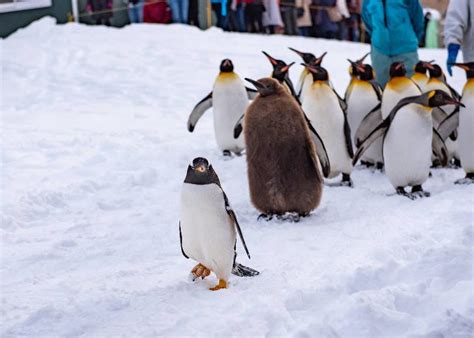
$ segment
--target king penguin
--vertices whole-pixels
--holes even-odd
[[[347,59],[350,63],[349,69],[350,81],[347,87],[345,92],[344,99],[347,103],[353,87],[353,82],[358,79],[359,73],[358,69],[357,69],[356,65],[363,65],[363,63],[367,56],[371,54],[369,52],[359,59],[355,61],[354,61]]]
[[[457,140],[458,144],[458,150],[460,158],[460,163],[466,174],[465,178],[460,179],[455,182],[457,184],[469,184],[474,183],[474,152],[473,148],[474,142],[474,62],[461,64],[461,63],[454,64],[454,66],[464,69],[466,71],[467,81],[463,89],[461,102],[463,103],[465,107],[461,107],[446,118],[439,126],[439,132],[443,138],[447,138],[454,130],[458,129],[458,136]]]
[[[299,55],[302,59],[304,64],[313,65],[313,66],[317,66],[321,65],[323,59],[327,52],[324,52],[320,57],[316,57],[313,53],[302,52],[290,47],[289,48],[289,49]],[[303,88],[304,83],[307,76],[311,77],[310,73],[309,72],[306,67],[303,67],[299,77],[296,89],[297,96],[300,100],[302,99],[301,95]]]
[[[357,146],[356,139],[356,133],[362,121],[368,113],[375,111],[380,115],[380,102],[382,95],[382,89],[379,84],[375,81],[375,73],[372,67],[367,64],[362,64],[349,60],[353,69],[354,77],[351,82],[349,94],[347,97],[347,116],[351,132],[351,138],[354,147]],[[382,147],[382,140],[376,140],[364,154],[361,159],[361,163],[369,166],[375,166],[381,170],[383,166]]]
[[[320,171],[321,167],[326,174],[330,171],[330,166],[325,148],[318,135],[316,142],[310,132],[311,128],[301,108],[293,98],[279,82],[271,78],[264,78],[257,81],[248,79],[257,89],[259,94],[249,106],[245,115],[244,129],[247,154],[248,178],[251,201],[262,214],[258,216],[270,220],[275,216],[297,222],[301,216],[306,216],[320,204],[323,188],[323,178]]]
[[[406,97],[415,96],[422,94],[421,90],[415,83],[415,82],[406,76],[407,71],[405,65],[401,62],[393,62],[390,68],[390,79],[386,85],[382,95],[381,108],[382,118],[385,119],[400,100]]]
[[[224,156],[229,156],[233,153],[240,155],[244,148],[244,141],[242,138],[236,139],[232,136],[234,127],[247,108],[249,101],[255,97],[256,91],[246,87],[240,77],[235,73],[233,64],[230,59],[224,59],[220,65],[220,72],[215,81],[212,92],[210,93],[195,106],[188,119],[187,126],[189,132],[193,132],[198,121],[201,117],[209,108],[213,107],[215,136],[219,149],[223,152]]]
[[[272,78],[276,79],[279,83],[283,85],[294,98],[298,100],[297,95],[292,82],[289,76],[289,68],[295,63],[286,64],[284,61],[274,58],[264,51],[261,52],[267,57],[273,68],[271,75]]]
[[[332,178],[342,173],[342,180],[341,185],[352,186],[352,181],[350,175],[352,171],[352,165],[351,163],[353,152],[350,129],[345,109],[341,104],[339,96],[330,85],[328,72],[323,67],[317,66],[306,66],[313,76],[313,84],[305,91],[302,107],[313,127],[321,137],[326,149],[328,155],[331,168],[328,178]]]
[[[435,64],[428,64],[427,66],[429,74],[429,79],[425,87],[425,91],[436,90],[442,90],[449,94],[454,100],[460,100],[461,96],[446,82],[446,77],[439,65]],[[452,162],[455,167],[460,167],[457,138],[457,130],[455,130],[446,141],[446,145],[448,149],[449,158],[449,162]],[[433,121],[436,129],[442,121],[456,110],[460,108],[447,105],[439,108],[433,111]]]
[[[420,61],[415,65],[414,69],[414,73],[411,78],[418,86],[422,92],[426,92],[426,84],[428,83],[429,79],[428,74],[427,76],[428,67],[434,62],[433,60],[428,62],[424,61]]]
[[[181,194],[181,201],[179,231],[182,255],[199,262],[192,270],[194,279],[200,277],[204,279],[213,271],[219,281],[212,291],[227,288],[229,278],[231,273],[240,276],[254,276],[260,273],[236,262],[236,231],[250,260],[250,256],[242,232],[235,213],[231,207],[228,199],[222,188],[218,177],[212,166],[205,158],[197,157],[188,167]]]
[[[387,117],[362,142],[353,159],[354,164],[375,139],[383,136],[383,152],[385,172],[394,188],[398,194],[414,199],[421,197],[429,197],[430,193],[423,191],[422,184],[427,180],[430,171],[432,150],[445,164],[447,160],[447,150],[442,138],[434,128],[431,114],[432,108],[448,104],[460,105],[461,103],[453,99],[443,91],[437,90],[418,95],[404,98],[395,106]],[[411,194],[404,190],[407,186],[412,186]]]

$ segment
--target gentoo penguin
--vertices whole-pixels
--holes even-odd
[[[328,173],[330,169],[327,158],[318,160],[310,130],[309,125],[301,108],[293,98],[277,80],[270,78],[264,78],[257,81],[246,79],[256,87],[259,94],[249,106],[245,115],[245,127],[244,131],[247,153],[248,176],[251,200],[255,207],[262,212],[261,216],[269,220],[274,216],[287,218],[294,221],[298,221],[300,216],[306,216],[320,204],[323,186],[323,177],[320,171],[320,165]],[[316,145],[321,148],[322,144]]]
[[[462,63],[457,63],[453,65],[463,69],[466,71],[467,81],[463,89],[461,102],[463,103],[465,107],[460,107],[460,110],[456,110],[441,123],[438,130],[442,138],[447,138],[454,130],[458,129],[458,136],[457,140],[458,144],[458,149],[461,165],[466,173],[466,177],[455,182],[457,184],[467,184],[474,183],[474,152],[473,148],[474,142],[474,62],[461,64]]]
[[[382,118],[385,119],[400,100],[406,97],[419,95],[422,93],[419,87],[415,83],[415,82],[406,76],[407,71],[405,65],[401,62],[393,62],[390,68],[390,79],[386,85],[382,95],[381,108]]]
[[[250,257],[244,238],[235,213],[230,206],[228,199],[222,188],[218,177],[213,168],[205,158],[198,157],[194,159],[192,165],[189,165],[182,189],[180,214],[179,231],[182,254],[187,258],[190,258],[200,263],[193,268],[192,272],[194,279],[199,277],[204,278],[213,271],[220,282],[210,290],[214,291],[227,287],[229,277],[231,273],[241,276],[251,276],[258,275],[257,271],[236,263],[236,232],[238,233],[248,257]]]
[[[257,92],[246,87],[240,77],[235,73],[233,64],[230,59],[224,59],[220,65],[220,72],[215,81],[212,92],[210,93],[196,105],[190,115],[187,124],[187,128],[192,133],[197,122],[206,111],[213,106],[214,120],[214,127],[217,144],[220,150],[223,151],[224,156],[230,156],[232,152],[239,155],[244,148],[244,141],[242,138],[236,139],[233,136],[233,130],[236,123],[245,111],[249,103],[249,99],[253,99]]]
[[[350,128],[348,123],[345,109],[340,103],[340,99],[334,89],[330,86],[328,72],[323,67],[317,66],[306,66],[313,76],[313,85],[305,91],[302,107],[313,127],[321,137],[326,149],[328,155],[331,168],[328,178],[332,178],[342,173],[342,180],[341,185],[352,186],[352,182],[350,176],[352,169],[352,161],[353,152]]]
[[[267,57],[271,64],[273,68],[271,75],[271,77],[275,79],[286,88],[293,97],[298,98],[292,82],[289,76],[289,69],[294,63],[287,64],[283,61],[274,58],[264,51],[261,52]]]
[[[315,55],[311,53],[303,52],[297,50],[293,48],[289,47],[289,49],[299,55],[302,59],[305,64],[316,66],[317,65],[321,65],[323,59],[327,52],[323,53],[320,57],[316,57]],[[296,89],[297,97],[301,99],[300,97],[303,89],[303,86],[305,79],[309,74],[310,78],[311,76],[309,72],[306,67],[303,67],[302,71],[300,74],[297,85]]]
[[[376,109],[380,115],[380,102],[382,95],[382,90],[379,84],[375,81],[373,68],[367,64],[361,64],[349,60],[353,69],[353,74],[356,74],[351,82],[349,93],[347,96],[347,117],[351,132],[351,137],[354,147],[357,146],[356,141],[356,133],[361,122],[368,113]],[[364,154],[361,159],[361,163],[368,166],[376,165],[380,170],[383,166],[382,147],[382,140],[376,140]]]
[[[424,61],[420,61],[415,65],[414,69],[414,73],[411,78],[418,86],[421,90],[422,92],[426,92],[427,91],[425,87],[427,83],[429,80],[429,78],[427,74],[428,68],[434,61],[434,60],[428,62]]]
[[[356,66],[354,65],[363,65],[363,63],[365,59],[369,54],[370,56],[370,52],[369,52],[359,59],[355,61],[354,61],[347,59],[350,63],[349,70],[350,80],[349,84],[346,89],[344,97],[344,100],[347,102],[351,93],[353,85],[353,81],[358,78],[359,74],[359,72]],[[375,78],[375,74],[371,77]]]
[[[423,191],[422,184],[428,179],[431,163],[431,151],[435,152],[442,162],[447,163],[447,149],[441,137],[433,127],[431,114],[432,108],[448,104],[460,105],[460,102],[456,101],[443,91],[437,90],[418,95],[404,98],[394,107],[390,113],[369,135],[360,145],[353,159],[354,164],[376,138],[383,136],[383,152],[385,172],[398,194],[406,196],[412,199],[430,196],[428,192]],[[412,186],[411,194],[404,191],[407,186]]]

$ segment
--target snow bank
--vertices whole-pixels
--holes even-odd
[[[299,224],[256,222],[257,213],[249,201],[244,157],[223,162],[215,145],[210,111],[191,135],[184,127],[193,104],[209,93],[221,59],[231,57],[240,76],[257,78],[269,75],[271,67],[259,51],[264,50],[278,58],[300,62],[287,46],[319,54],[329,51],[325,64],[339,93],[343,93],[348,81],[346,58],[358,58],[369,50],[369,45],[293,37],[225,33],[215,28],[205,32],[189,26],[134,25],[119,29],[71,24],[59,26],[46,17],[0,42],[3,51],[2,162],[1,336],[154,336],[159,335],[341,337],[357,336],[460,337],[474,335],[473,259],[474,187],[453,185],[455,179],[463,177],[463,170],[434,170],[425,187],[433,196],[416,202],[395,195],[385,175],[357,168],[354,173],[355,189],[326,187],[321,207]],[[216,279],[193,283],[186,278],[194,263],[181,256],[178,234],[178,200],[187,165],[196,156],[206,156],[215,168],[243,227],[252,258],[249,263],[238,246],[241,261],[263,272],[258,278],[246,279],[231,278],[230,289],[215,293],[206,290]],[[445,53],[441,50],[423,50],[420,57],[444,64]],[[466,77],[456,69],[452,85],[461,89]],[[296,80],[301,67],[295,65],[291,76]]]

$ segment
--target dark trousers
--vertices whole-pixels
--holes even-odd
[[[263,5],[250,3],[246,5],[245,10],[245,19],[247,26],[247,30],[248,32],[257,33],[261,33],[264,31],[263,26],[262,19],[263,9]]]

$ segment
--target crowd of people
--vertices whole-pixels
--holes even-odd
[[[194,25],[204,29],[215,26],[227,31],[275,34],[298,35],[356,41],[369,41],[365,36],[361,18],[361,8],[362,0],[123,0],[123,6],[128,8],[129,19],[131,23],[180,23]],[[110,0],[87,0],[86,12],[92,19],[92,23],[109,25],[114,11],[114,2]]]

